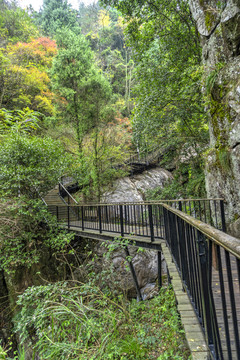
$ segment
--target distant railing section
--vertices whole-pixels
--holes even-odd
[[[161,207],[157,205],[143,204],[116,204],[82,205],[69,205],[65,206],[60,206],[50,205],[49,208],[52,214],[56,216],[59,223],[64,223],[68,228],[72,228],[84,230],[96,230],[100,233],[105,232],[119,233],[122,237],[131,234],[136,236],[149,237],[153,243],[155,238],[164,238],[163,219],[163,212]]]
[[[52,205],[50,208],[51,212],[57,216],[59,221],[65,222],[69,228],[73,226],[78,228],[85,229],[119,233],[123,236],[131,234],[146,237],[150,237],[152,242],[157,238],[165,238],[163,206],[158,202],[149,202],[105,204],[99,204],[79,205],[76,201],[63,185],[59,183],[59,193],[65,192],[64,199],[66,206],[56,206]],[[178,209],[221,230],[225,230],[224,206],[222,199],[198,199],[196,200],[175,200],[162,202],[174,208]]]
[[[174,208],[184,212],[189,215],[222,231],[226,231],[225,215],[224,208],[224,200],[220,198],[218,199],[190,199],[172,200],[166,201],[167,204]]]
[[[78,203],[74,197],[73,197],[69,191],[69,189],[67,189],[67,187],[62,184],[64,183],[59,182],[58,186],[59,188],[59,195],[64,203],[68,205],[73,204],[78,204]],[[67,198],[67,200],[64,199]]]
[[[164,216],[165,232],[165,237],[181,276],[185,289],[188,293],[202,328],[213,359],[227,360],[234,359],[240,359],[240,344],[239,340],[240,322],[240,314],[239,310],[240,304],[240,241],[188,215],[165,204],[162,204]]]

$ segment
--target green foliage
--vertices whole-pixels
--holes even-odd
[[[20,266],[28,268],[37,263],[41,257],[42,251],[46,247],[56,252],[61,252],[69,242],[72,237],[64,232],[61,232],[57,229],[55,221],[49,214],[46,207],[41,200],[30,200],[27,198],[22,196],[11,199],[12,200],[1,199],[0,214],[0,226],[1,230],[0,251],[0,268],[7,273],[14,273]]]
[[[53,93],[49,90],[50,80],[47,73],[48,68],[51,66],[51,61],[56,51],[56,46],[55,42],[47,38],[38,38],[27,43],[19,42],[16,44],[9,44],[5,49],[0,47],[0,106],[9,109],[22,109],[26,107],[29,107],[46,115],[50,115],[54,114],[54,109],[52,103]]]
[[[0,214],[0,227],[1,231],[0,250],[0,268],[9,273],[14,271],[20,266],[24,266],[29,268],[34,264],[38,262],[41,256],[41,248],[47,247],[59,251],[66,246],[70,238],[64,233],[58,232],[55,223],[49,214],[46,207],[39,198],[55,186],[59,178],[71,164],[70,159],[60,146],[59,142],[55,142],[51,139],[47,138],[43,139],[35,136],[30,137],[25,134],[21,135],[21,133],[12,131],[9,136],[3,137],[0,147],[0,155],[2,160],[0,166],[0,193],[1,197]],[[19,123],[13,123],[11,129]],[[19,116],[23,115],[21,111]]]
[[[157,188],[153,190],[149,190],[146,194],[146,200],[158,200],[165,199],[169,200],[182,198],[182,199],[206,197],[205,181],[205,177],[203,168],[198,166],[197,162],[193,165],[186,164],[182,163],[174,173],[174,178],[164,185],[164,187]]]
[[[202,84],[201,49],[195,25],[187,2],[174,0],[156,0],[149,2],[146,7],[146,1],[137,1],[131,2],[127,1],[103,0],[104,4],[114,6],[123,14],[127,23],[126,34],[128,41],[133,50],[135,66],[133,93],[135,97],[133,101],[134,107],[132,112],[133,132],[133,140],[137,148],[144,151],[157,145],[165,152],[170,143],[173,149],[174,164],[188,153],[202,154],[208,142],[208,126],[204,107],[205,103],[201,92]],[[193,158],[187,173],[196,161]],[[201,166],[201,159],[197,166]],[[186,161],[185,167],[190,162]]]
[[[97,126],[87,138],[84,142],[84,144],[80,158],[79,168],[75,176],[78,180],[79,184],[83,186],[83,194],[91,200],[100,201],[101,196],[111,185],[116,178],[126,175],[126,170],[117,166],[118,164],[122,164],[126,158],[128,151],[126,144],[116,144],[115,133],[110,132],[106,125],[99,128]]]
[[[211,71],[206,80],[206,91],[209,96],[211,94],[214,87],[216,81],[219,75],[220,70],[226,65],[223,63],[217,63],[214,70]]]
[[[28,15],[26,11],[17,6],[16,1],[8,1],[0,0],[0,48],[4,45],[9,41],[15,43],[18,41],[28,41],[30,38],[38,36],[38,31],[29,15]]]
[[[3,360],[7,360],[7,354],[1,346],[0,344],[0,359]]]
[[[39,127],[39,121],[38,116],[40,115],[39,113],[29,109],[30,108],[26,108],[22,110],[15,110],[11,111],[3,108],[1,109],[0,110],[0,135],[9,135],[10,132],[14,133],[29,134],[36,131]]]
[[[44,195],[49,190],[55,186],[59,179],[70,165],[70,158],[64,151],[59,142],[54,141],[48,137],[43,139],[35,136],[31,137],[15,133],[3,139],[0,148],[0,155],[1,159],[0,168],[0,192],[2,196],[13,196],[24,195],[30,198],[38,198],[39,194]]]
[[[85,124],[81,116],[82,111],[85,104],[84,100],[85,90],[85,85],[92,73],[93,61],[93,55],[84,36],[78,35],[71,31],[66,29],[58,32],[57,41],[58,49],[58,53],[54,60],[52,70],[52,81],[54,89],[67,100],[66,109],[66,117],[73,123],[76,130],[78,144],[80,149],[82,144],[83,136],[81,129]]]
[[[159,296],[148,302],[129,302],[120,296],[116,299],[112,299],[104,294],[98,286],[93,284],[65,283],[28,288],[19,298],[18,305],[22,307],[15,319],[15,330],[20,337],[22,342],[28,342],[28,344],[40,358],[59,359],[120,359],[124,360],[137,359],[164,359],[166,352],[171,358],[187,359],[189,354],[185,344],[183,332],[180,325],[179,316],[176,309],[174,294],[171,289],[162,289]]]
[[[38,13],[36,21],[41,27],[45,35],[50,36],[54,36],[59,29],[63,29],[65,27],[70,29],[74,27],[77,23],[77,14],[76,10],[72,9],[71,4],[69,4],[67,0],[43,0],[43,6],[39,13]]]

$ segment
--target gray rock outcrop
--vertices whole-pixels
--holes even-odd
[[[232,224],[229,228],[230,232],[235,236],[240,237],[239,221],[240,215],[240,0],[189,0],[191,10],[193,17],[196,21],[197,27],[201,38],[203,62],[205,67],[205,87],[204,91],[209,115],[210,131],[210,148],[207,155],[206,162],[206,185],[208,197],[223,197],[226,202],[226,208],[227,222]]]
[[[129,298],[133,298],[137,297],[136,289],[133,280],[132,275],[129,269],[128,263],[125,252],[120,245],[116,247],[116,249],[111,252],[111,256],[106,256],[107,251],[106,247],[99,243],[95,246],[94,251],[95,255],[97,255],[94,264],[94,271],[100,274],[108,272],[108,284],[111,288],[119,290],[126,294]],[[147,250],[139,251],[135,246],[128,246],[129,251],[134,268],[137,277],[140,290],[144,300],[157,293],[157,279],[158,275],[157,252],[152,250]],[[166,263],[162,257],[162,274],[166,274]]]
[[[141,174],[135,175],[131,177],[125,177],[117,180],[113,185],[112,189],[103,195],[101,201],[111,203],[122,202],[136,202],[143,201],[147,190],[151,190],[157,187],[163,187],[166,182],[173,178],[170,172],[159,167],[157,168],[145,171]]]

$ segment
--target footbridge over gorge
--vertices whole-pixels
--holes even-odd
[[[82,238],[109,241],[113,241],[117,238],[125,237],[135,246],[156,250],[158,254],[158,285],[162,285],[161,263],[162,253],[166,261],[168,272],[168,277],[171,282],[175,292],[177,304],[193,359],[201,359],[240,360],[240,343],[239,339],[240,327],[240,240],[226,234],[223,199],[211,199],[181,200],[154,202],[107,204],[78,204],[65,187],[60,183],[59,188],[45,197],[45,201],[51,213],[56,216],[59,227],[63,227],[75,233],[80,242]],[[130,261],[130,267],[138,294],[141,299],[137,276]]]

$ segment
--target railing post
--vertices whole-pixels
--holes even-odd
[[[68,230],[70,227],[70,209],[68,204],[67,207],[67,214],[68,226]]]
[[[98,206],[98,212],[99,226],[99,232],[102,233],[102,226],[101,211],[101,206]]]
[[[221,215],[222,227],[222,231],[225,232],[226,232],[226,227],[225,216],[224,205],[224,201],[222,200],[220,200],[220,209]]]
[[[179,201],[179,210],[182,211],[182,203],[183,202]]]
[[[165,239],[166,239],[168,245],[170,246],[170,240],[169,225],[168,210],[163,207],[164,224],[165,235]]]
[[[108,215],[107,204],[105,207],[105,217],[106,219],[105,220],[107,224],[109,222]]]
[[[82,230],[84,230],[84,206],[81,207],[82,213]]]
[[[162,257],[161,259],[162,255],[162,252],[160,251],[157,252],[158,258],[158,284],[159,292],[162,286]]]
[[[123,238],[124,234],[124,227],[123,212],[123,206],[121,205],[119,205],[120,215],[120,223],[121,235]]]
[[[152,209],[152,205],[148,205],[149,220],[150,232],[151,238],[151,242],[154,242],[154,231],[153,220]]]
[[[203,314],[204,320],[205,334],[207,342],[209,346],[213,345],[213,336],[211,322],[211,316],[212,310],[210,300],[210,296],[209,292],[211,291],[208,286],[209,283],[208,278],[208,269],[206,249],[206,241],[204,236],[201,232],[197,230],[197,240],[198,254],[198,258],[200,270],[200,283],[202,303]]]
[[[179,267],[182,275],[182,279],[185,284],[187,275],[186,266],[185,261],[187,264],[187,259],[186,242],[184,230],[184,227],[182,219],[178,218],[177,219],[177,241],[178,245],[179,261]]]
[[[56,211],[57,223],[59,219],[59,215],[58,206],[56,206]]]

